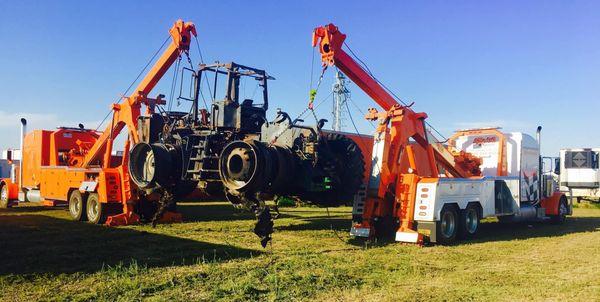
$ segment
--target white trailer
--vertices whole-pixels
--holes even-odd
[[[560,150],[559,158],[558,171],[561,191],[570,191],[573,197],[576,197],[578,201],[585,198],[590,199],[596,199],[600,198],[600,177],[599,160],[600,148],[568,148]]]
[[[480,218],[497,217],[502,221],[551,220],[555,222],[563,222],[566,216],[572,214],[572,205],[563,193],[559,192],[558,187],[550,175],[544,175],[540,168],[541,163],[539,139],[540,126],[538,130],[538,141],[529,135],[517,132],[511,133],[502,133],[496,128],[478,129],[459,131],[450,139],[450,145],[459,151],[466,151],[482,159],[481,170],[484,177],[472,178],[455,178],[443,177],[422,179],[417,187],[414,215],[418,231],[432,242],[449,243],[460,237],[466,238],[474,236],[478,231]],[[396,241],[407,241],[403,234],[397,232]]]

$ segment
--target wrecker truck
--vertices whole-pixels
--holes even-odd
[[[26,121],[22,120],[21,148],[22,152],[22,159],[16,172],[17,177],[5,178],[0,181],[3,201],[2,205],[13,205],[16,199],[22,201],[40,202],[46,205],[68,204],[70,215],[77,220],[85,220],[99,224],[119,225],[133,223],[145,218],[152,218],[158,211],[157,202],[160,196],[156,195],[143,195],[131,181],[128,169],[128,164],[130,144],[141,142],[138,130],[138,118],[145,116],[150,116],[154,113],[156,106],[166,104],[163,94],[153,98],[149,97],[150,93],[172,64],[185,55],[189,55],[189,48],[192,36],[196,36],[195,24],[178,20],[169,31],[171,41],[165,50],[135,89],[131,95],[124,97],[120,103],[111,104],[111,118],[103,132],[85,128],[81,125],[75,128],[61,127],[55,130],[36,130],[26,133]],[[113,152],[113,144],[115,139],[124,128],[127,128],[127,139],[122,153]],[[159,217],[164,221],[176,221],[181,219],[180,215],[166,209]],[[142,115],[142,104],[146,109]]]
[[[540,127],[536,139],[524,133],[504,133],[495,128],[457,131],[445,144],[436,139],[426,121],[427,114],[413,111],[410,104],[405,104],[374,77],[370,71],[359,58],[354,58],[343,49],[346,37],[334,24],[315,28],[313,32],[312,45],[320,50],[324,73],[329,66],[335,66],[357,85],[381,107],[383,112],[371,108],[366,115],[367,120],[379,121],[374,138],[370,174],[364,198],[357,198],[354,204],[351,234],[360,237],[392,237],[401,242],[450,244],[458,238],[467,238],[476,236],[481,218],[496,217],[502,221],[548,220],[561,223],[572,211],[572,205],[551,180],[541,173],[540,140]]]

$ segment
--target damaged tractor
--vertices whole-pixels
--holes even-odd
[[[268,123],[266,115],[269,103],[267,81],[273,79],[265,71],[233,63],[222,64],[218,63],[209,65],[202,64],[197,71],[187,70],[191,75],[190,96],[181,98],[193,102],[189,112],[162,112],[140,117],[138,123],[138,132],[141,139],[130,151],[129,171],[132,179],[144,194],[158,194],[162,196],[157,215],[166,209],[174,209],[176,200],[199,188],[211,196],[222,191],[235,207],[252,211],[258,217],[254,231],[261,239],[261,244],[265,247],[273,230],[273,220],[266,202],[283,196],[297,198],[322,206],[333,206],[350,203],[363,182],[365,169],[363,155],[356,142],[342,134],[322,131],[325,119],[311,127],[303,125],[300,119],[292,120],[288,114],[279,110],[274,120]],[[243,91],[248,80],[255,80],[256,87],[251,98],[245,98]],[[257,101],[253,99],[257,90],[261,90]],[[199,109],[201,100],[205,109]]]

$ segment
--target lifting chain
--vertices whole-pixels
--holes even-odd
[[[298,119],[302,116],[309,111],[311,111],[311,113],[314,118],[317,125],[319,122],[318,118],[314,110],[315,109],[314,105],[314,101],[323,78],[325,72],[328,67],[324,66],[318,80],[316,88],[310,89],[309,94],[309,101],[308,105],[298,116],[294,121]],[[290,124],[291,126],[278,133],[275,137],[269,144],[271,147],[277,140],[277,139],[289,129],[293,126]],[[320,132],[320,128],[318,126],[316,131]]]
[[[185,53],[187,60],[188,64],[189,62],[190,68],[190,69],[194,70],[194,67],[191,59],[189,55],[189,51],[185,51],[184,53]]]
[[[322,69],[320,76],[318,80],[316,88],[310,90],[309,95],[309,102],[307,110],[314,110],[314,99],[315,99],[320,86],[321,85],[324,74],[327,68],[327,66],[324,66]],[[307,111],[305,109],[305,111],[303,113]]]

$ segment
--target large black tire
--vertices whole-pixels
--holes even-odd
[[[90,193],[87,199],[86,208],[87,217],[89,222],[93,224],[102,224],[106,222],[107,204],[99,202],[99,197],[97,193]]]
[[[69,212],[73,220],[78,221],[87,221],[85,196],[81,194],[78,190],[73,190],[69,197]]]
[[[325,136],[325,144],[329,152],[329,157],[326,164],[331,171],[336,177],[337,181],[332,184],[333,187],[329,194],[322,194],[324,198],[319,201],[320,205],[327,206],[351,205],[355,195],[358,191],[363,183],[365,170],[365,164],[364,157],[357,143],[351,139],[339,133],[327,133]]]
[[[476,204],[469,204],[465,209],[460,211],[460,219],[459,224],[458,237],[462,239],[470,239],[475,237],[479,229],[480,222],[481,216],[480,207]]]
[[[445,205],[442,209],[440,213],[440,218],[436,225],[436,241],[438,244],[447,245],[454,243],[456,239],[458,233],[459,225],[459,217],[458,212],[455,206],[449,205]]]
[[[561,224],[565,222],[566,220],[566,216],[568,212],[568,204],[565,196],[563,194],[560,199],[558,205],[558,215],[550,215],[551,222],[554,224]]]

